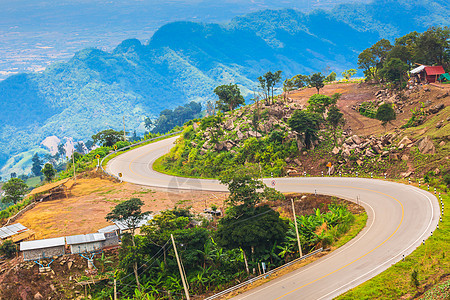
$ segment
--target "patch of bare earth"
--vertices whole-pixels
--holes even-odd
[[[104,219],[114,206],[123,201],[134,197],[139,198],[144,202],[143,211],[156,212],[177,207],[185,208],[191,206],[191,211],[198,213],[214,205],[221,208],[226,197],[226,193],[195,191],[179,191],[147,187],[126,183],[117,183],[106,179],[96,178],[78,179],[76,184],[67,198],[38,203],[34,208],[26,212],[16,221],[36,232],[36,239],[56,237],[97,232],[98,229],[112,224]]]

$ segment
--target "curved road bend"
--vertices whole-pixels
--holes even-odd
[[[358,195],[368,215],[367,225],[354,239],[335,251],[304,267],[237,296],[236,299],[330,299],[356,286],[380,273],[409,254],[417,247],[434,231],[438,222],[440,211],[438,201],[432,194],[412,186],[385,181],[360,178],[340,178],[328,177],[310,178],[274,178],[278,190],[284,192],[298,192],[317,193],[337,196],[355,202]],[[127,152],[111,160],[107,166],[107,172],[117,175],[121,171],[124,181],[149,186],[168,188],[219,191],[226,191],[226,188],[215,180],[205,180],[175,177],[152,171],[152,164],[156,159],[169,151],[177,137],[173,137]],[[273,179],[265,179],[265,184],[270,184]]]

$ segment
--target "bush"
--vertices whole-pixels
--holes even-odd
[[[15,256],[17,252],[17,248],[15,244],[14,244],[12,240],[5,240],[0,246],[0,254],[6,256],[7,258],[11,258]]]
[[[443,178],[444,183],[448,186],[446,187],[450,187],[450,174],[448,174],[450,173],[446,174]]]

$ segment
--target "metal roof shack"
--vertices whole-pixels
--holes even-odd
[[[58,237],[60,238],[55,238],[39,240],[27,241],[20,243],[20,251],[23,252],[23,256],[25,261],[34,260],[39,260],[45,258],[50,258],[54,256],[60,256],[65,254],[65,241],[64,237]]]
[[[16,243],[34,238],[35,233],[34,231],[27,228],[18,222],[17,224],[14,224],[0,228],[0,243],[4,240],[9,239]]]
[[[66,237],[66,241],[70,248],[72,254],[76,254],[92,252],[98,251],[103,249],[103,242],[105,241],[105,237],[104,233],[92,233],[90,234],[78,235],[70,236]]]
[[[126,221],[120,221],[114,220],[113,223],[119,228],[119,232],[121,233],[130,229]],[[137,224],[136,228],[139,228],[147,224],[147,222],[153,219],[153,215],[148,214]],[[138,232],[135,233],[138,234]]]
[[[440,75],[445,73],[444,68],[441,66],[427,66],[426,68],[425,66],[426,79],[429,83],[433,83],[437,81]]]
[[[28,228],[19,223],[15,224],[14,224],[3,227],[0,228],[0,238],[1,240],[6,239],[19,233],[24,232],[28,230]]]

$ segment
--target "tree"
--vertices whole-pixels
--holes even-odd
[[[327,110],[327,108],[331,105],[336,104],[338,98],[334,97],[334,98],[324,95],[318,94],[313,94],[308,100],[308,110],[313,112],[318,113],[323,115]]]
[[[401,88],[402,83],[403,79],[406,75],[407,70],[409,69],[407,64],[398,58],[392,58],[388,61],[387,61],[383,67],[380,72],[383,78],[393,83]]]
[[[153,124],[152,120],[148,117],[147,116],[144,120],[144,127],[148,130],[146,131],[150,131],[152,129],[153,125]]]
[[[331,82],[336,81],[337,75],[334,71],[332,72],[326,77],[324,81],[327,82]]]
[[[78,152],[80,154],[84,154],[85,152],[85,148],[83,142],[77,142],[74,147],[76,152]]]
[[[309,76],[298,74],[291,78],[292,81],[294,85],[297,89],[300,89],[304,87],[309,84]]]
[[[58,157],[64,159],[64,158],[66,154],[65,145],[66,144],[62,142],[58,144],[57,148],[58,152],[57,153]]]
[[[283,241],[289,226],[287,221],[280,218],[279,213],[273,210],[266,205],[256,207],[254,210],[241,211],[231,207],[227,212],[226,216],[220,219],[216,235],[216,240],[220,246],[230,249],[241,248],[246,253],[252,255],[252,261],[256,260],[276,243],[280,243]]]
[[[108,129],[100,132],[92,136],[93,142],[96,144],[100,143],[104,147],[112,147],[112,146],[123,138],[123,132],[112,130],[114,129]]]
[[[310,76],[309,79],[309,84],[317,89],[317,93],[320,94],[320,89],[324,87],[324,81],[325,77],[319,72],[320,73],[315,73]]]
[[[46,163],[41,171],[44,175],[46,180],[49,181],[51,181],[56,174],[56,170],[54,168],[52,164],[48,163]]]
[[[4,192],[4,197],[2,198],[2,202],[5,203],[11,203],[15,204],[19,201],[23,199],[23,196],[27,193],[28,189],[28,187],[25,182],[21,179],[17,178],[12,178],[2,186],[2,188]]]
[[[32,158],[32,165],[31,170],[33,174],[33,175],[38,176],[40,175],[40,170],[41,172],[43,162],[42,161],[37,153],[36,152]]]
[[[382,122],[382,126],[386,129],[387,124],[396,119],[396,115],[394,110],[392,104],[386,103],[383,104],[378,107],[375,117],[376,119],[381,121]]]
[[[377,64],[376,59],[370,48],[368,48],[361,52],[358,57],[358,66],[359,68],[364,70],[364,74],[366,78],[367,79],[373,79],[378,80],[377,75],[377,69],[376,71]]]
[[[350,69],[348,70],[347,70],[343,72],[342,71],[342,75],[346,80],[350,80],[351,77],[357,73],[358,72],[354,69]]]
[[[91,140],[89,140],[85,143],[85,147],[86,147],[88,152],[91,150],[94,144],[95,143]]]
[[[115,220],[119,221],[125,224],[130,230],[131,239],[132,243],[133,254],[136,255],[136,246],[134,233],[138,225],[145,217],[149,212],[141,213],[141,207],[145,204],[138,198],[132,198],[128,200],[118,204],[114,208],[111,212],[106,215],[106,220],[110,221]],[[141,290],[137,271],[138,269],[137,265],[137,261],[135,259],[133,266],[136,282],[139,290]]]
[[[285,103],[287,99],[287,97],[288,93],[294,89],[294,82],[290,79],[285,79],[285,81],[283,83],[283,92]]]
[[[426,31],[419,35],[416,40],[416,44],[414,57],[415,61],[423,64],[434,65],[432,64],[441,65],[445,67],[450,67],[450,27],[431,27]]]
[[[12,240],[6,240],[1,244],[0,245],[0,255],[3,255],[7,257],[8,258],[13,258],[17,252],[17,247]]]
[[[334,140],[336,141],[336,132],[339,126],[345,124],[345,119],[343,118],[343,114],[336,105],[334,105],[329,109],[326,121],[332,129],[333,133]]]
[[[311,112],[302,110],[296,110],[292,116],[288,119],[288,123],[291,128],[298,133],[304,134],[305,143],[308,148],[317,138],[317,133],[320,127],[322,121],[322,117],[316,113]]]
[[[281,76],[282,72],[280,70],[273,73],[269,71],[262,76],[258,77],[258,81],[260,82],[260,86],[263,90],[266,96],[266,99],[268,99],[270,105],[270,98],[272,101],[272,105],[274,102],[274,95],[273,97],[275,85],[276,86],[281,80]]]
[[[227,85],[221,85],[215,88],[214,91],[219,98],[219,99],[216,103],[216,107],[220,110],[224,112],[233,110],[239,106],[245,104],[245,101],[242,95],[241,95],[239,87],[235,84],[231,84]]]
[[[11,172],[10,174],[10,178],[16,178],[17,176],[16,172]]]

